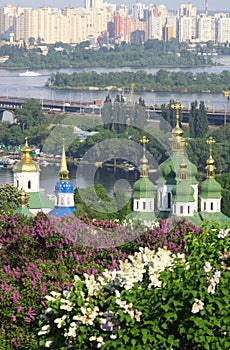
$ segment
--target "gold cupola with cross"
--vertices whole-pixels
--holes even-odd
[[[39,166],[37,162],[33,161],[31,155],[32,149],[29,147],[28,142],[28,137],[26,137],[25,140],[25,144],[22,148],[21,150],[22,154],[21,160],[14,166],[13,171],[16,172],[35,172],[39,171]]]

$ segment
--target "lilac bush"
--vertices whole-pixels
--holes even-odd
[[[124,225],[103,220],[103,222],[95,221],[90,222],[85,218],[81,220],[74,217],[66,217],[61,219],[49,218],[42,213],[33,218],[27,218],[21,215],[13,216],[2,214],[0,218],[0,247],[1,251],[0,262],[0,276],[2,283],[0,288],[1,314],[1,322],[0,343],[4,349],[38,349],[39,316],[42,310],[47,309],[47,301],[45,297],[52,292],[60,293],[64,290],[70,291],[75,282],[75,276],[82,278],[87,274],[99,278],[105,270],[112,271],[119,270],[121,262],[141,248],[147,247],[152,250],[167,247],[173,252],[189,252],[186,244],[188,234],[195,238],[200,236],[202,230],[184,221],[172,223],[160,222],[152,228],[147,228],[140,225],[133,226],[128,223]]]

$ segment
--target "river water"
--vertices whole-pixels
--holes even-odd
[[[52,90],[47,87],[46,84],[51,74],[57,72],[57,70],[39,70],[40,76],[34,77],[19,77],[20,70],[10,70],[0,69],[0,96],[17,97],[58,100],[65,102],[86,102],[98,99],[104,100],[108,92],[98,91],[78,91]],[[78,170],[75,166],[71,166],[69,175],[73,185],[83,188],[92,184],[92,176],[88,176],[94,171],[95,175],[93,179],[94,183],[102,183],[105,187],[111,196],[117,183],[128,192],[138,175],[136,172],[126,172],[119,169],[113,170],[100,169],[96,171],[95,167],[82,172]],[[188,107],[192,101],[203,101],[213,109],[226,109],[226,98],[221,94],[194,94],[178,93],[177,95],[166,93],[155,93],[145,93],[141,94],[147,105],[168,103],[171,98],[175,99],[179,98],[182,104]],[[41,167],[40,187],[44,189],[47,194],[53,193],[54,187],[59,178],[59,168],[57,164],[51,166]],[[198,72],[219,73],[230,68],[230,56],[215,57],[215,60],[224,66],[180,68],[166,68],[170,71],[189,71],[194,74]],[[64,72],[70,74],[77,71],[91,71],[96,70],[97,72],[122,71],[135,71],[136,69],[131,68],[103,69],[105,68],[81,69],[76,69],[70,68],[68,69],[60,69],[59,72]],[[11,169],[0,168],[0,184],[13,183],[13,175]],[[142,69],[150,73],[155,74],[161,67],[148,68]],[[133,99],[134,102],[138,100],[141,95],[134,92]],[[117,94],[111,94],[112,97]]]

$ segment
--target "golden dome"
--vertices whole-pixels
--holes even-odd
[[[23,154],[21,160],[14,166],[13,171],[16,172],[38,172],[39,170],[39,166],[36,162],[32,160],[31,155],[31,149],[28,145],[28,140],[29,139],[25,138],[25,144],[21,150],[21,151]]]
[[[183,130],[179,127],[178,123],[172,131],[172,135],[175,137],[179,136],[180,137],[184,136],[183,135]]]

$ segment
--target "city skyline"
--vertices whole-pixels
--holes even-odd
[[[10,0],[3,3],[0,7],[3,7],[9,4],[17,6],[28,7],[33,7],[35,8],[43,6],[63,8],[70,6],[75,7],[83,7],[84,3],[84,0],[65,0],[64,2],[60,0],[19,0]],[[172,0],[151,1],[153,0],[144,0],[142,1],[137,1],[147,5],[152,4],[161,4],[166,5],[167,9],[174,10],[178,8],[182,4],[186,4],[189,2],[185,0],[174,0],[172,8]],[[230,6],[226,0],[219,0],[217,3],[216,0],[209,0],[209,10],[214,11],[212,10],[223,11],[230,11]],[[110,0],[109,3],[121,4],[125,4],[130,8],[136,1],[134,0]],[[204,10],[205,6],[205,0],[195,0],[191,1],[192,5],[199,10]]]

